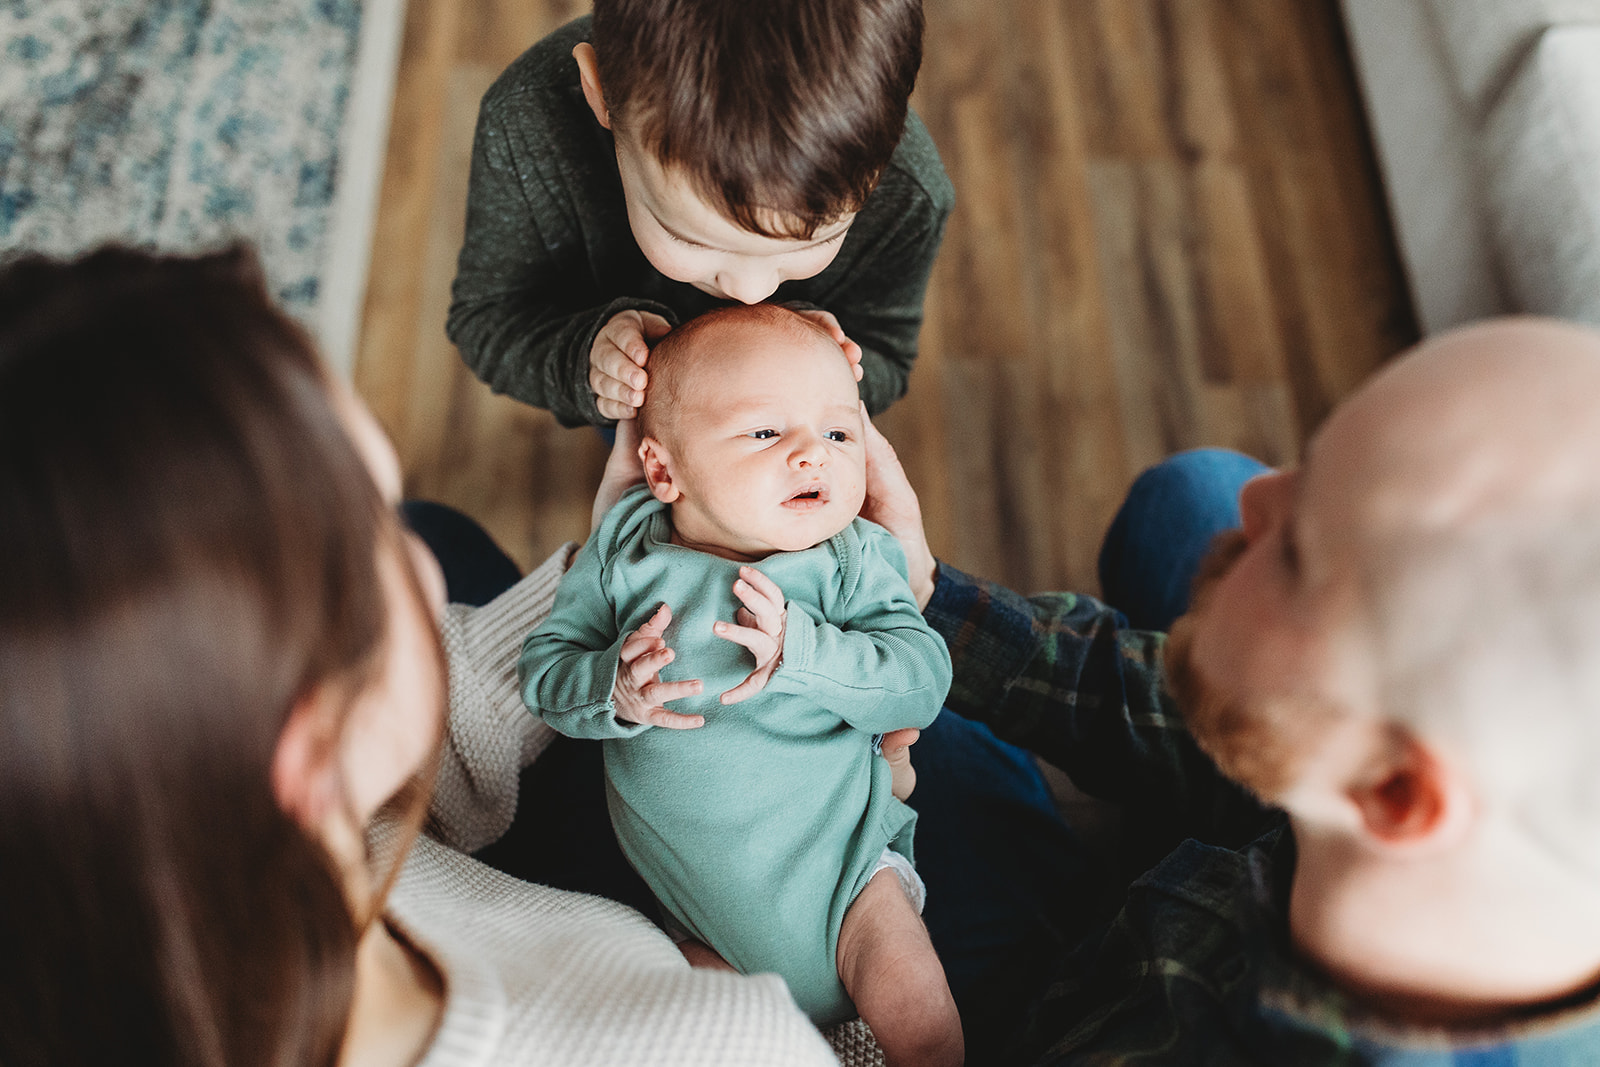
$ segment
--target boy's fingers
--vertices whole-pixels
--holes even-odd
[[[605,377],[616,381],[625,388],[642,390],[647,386],[648,376],[639,366],[642,360],[634,359],[622,347],[615,345],[605,345],[591,358],[591,385],[595,370]],[[644,345],[641,339],[638,344]]]
[[[607,398],[597,397],[596,402],[596,408],[602,417],[607,419],[616,420],[620,423],[633,419],[637,413],[635,408]]]
[[[671,324],[662,316],[649,312],[640,312],[641,331],[645,338],[650,341],[658,340],[672,329]]]

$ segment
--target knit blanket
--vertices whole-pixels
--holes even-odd
[[[344,117],[362,18],[360,0],[9,0],[0,6],[0,255],[31,249],[65,256],[109,240],[184,252],[244,239],[259,248],[271,288],[292,314],[311,325],[317,312]]]

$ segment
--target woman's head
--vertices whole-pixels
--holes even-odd
[[[433,664],[414,673],[414,703],[436,718],[441,680],[392,510],[377,489],[304,334],[271,306],[251,256],[238,251],[192,260],[108,249],[72,264],[25,258],[0,271],[0,826],[0,957],[14,973],[0,1005],[0,1063],[116,1059],[172,1063],[331,1062],[344,1029],[358,929],[341,865],[315,824],[332,817],[315,789],[285,787],[315,778],[358,829],[379,775],[349,772],[348,734],[382,735],[366,705],[395,673],[388,652],[401,634]],[[341,781],[363,778],[361,800]]]

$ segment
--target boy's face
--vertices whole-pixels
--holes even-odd
[[[685,362],[678,374],[678,397],[665,424],[642,447],[655,495],[672,504],[675,534],[680,543],[731,559],[756,560],[775,552],[810,548],[844,529],[859,513],[865,494],[865,449],[857,389],[848,361],[836,344],[820,332],[800,324],[737,323],[711,329],[695,341],[695,351],[677,354]]]
[[[655,268],[671,279],[691,284],[716,298],[750,304],[765,300],[785,281],[813,277],[832,263],[853,221],[853,214],[821,229],[810,239],[783,239],[766,237],[746,231],[705,203],[677,171],[667,169],[624,132],[616,135],[618,162],[631,229],[642,252]]]

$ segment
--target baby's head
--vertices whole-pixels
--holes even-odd
[[[848,526],[860,510],[865,494],[865,454],[863,418],[850,362],[828,332],[794,312],[770,304],[720,308],[681,325],[654,347],[650,357],[650,384],[640,411],[641,456],[649,486],[656,497],[671,506],[676,539],[683,544],[730,559],[756,560],[778,551],[795,551],[819,544]]]
[[[923,0],[595,0],[591,44],[574,48],[582,89],[598,122],[612,130],[630,225],[642,252],[659,272],[722,299],[751,303],[763,301],[784,281],[815,276],[833,261],[854,218],[884,173],[901,137],[921,56]]]

